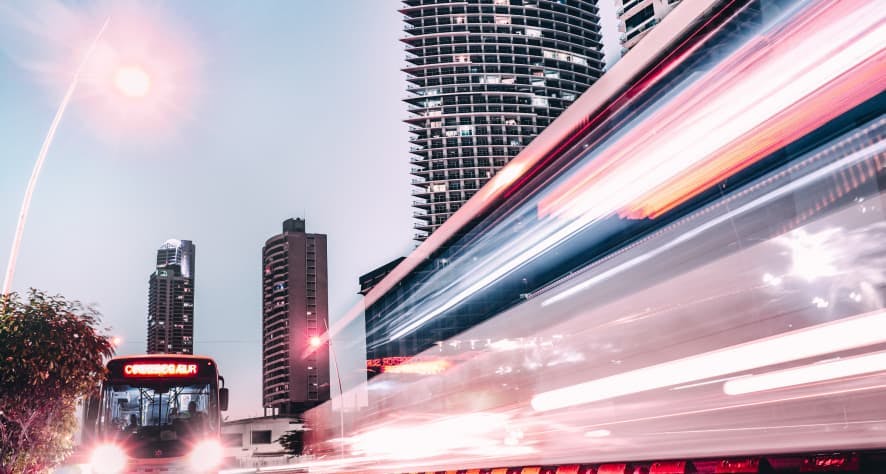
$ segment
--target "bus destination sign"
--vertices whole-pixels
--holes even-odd
[[[170,363],[126,363],[123,368],[124,376],[129,377],[181,377],[194,376],[198,374],[198,364]]]

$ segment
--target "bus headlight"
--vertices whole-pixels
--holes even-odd
[[[216,467],[221,464],[224,454],[224,450],[221,444],[218,440],[211,439],[207,439],[196,444],[191,451],[189,458],[190,463],[192,468],[196,470],[208,469]]]
[[[115,444],[102,444],[95,448],[92,453],[90,460],[90,466],[94,473],[103,474],[116,474],[122,472],[126,466],[127,460],[127,456],[124,450]]]

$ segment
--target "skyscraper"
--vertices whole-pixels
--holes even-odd
[[[193,354],[195,270],[195,247],[192,241],[169,239],[157,250],[156,268],[149,278],[149,288],[147,330],[147,353],[158,353]]]
[[[423,240],[436,229],[600,76],[604,67],[598,11],[595,0],[462,0],[442,3],[436,0],[405,0],[401,11],[405,16],[407,76],[409,97],[405,98],[411,117],[406,119],[411,131],[414,196],[416,240]]]
[[[263,281],[263,407],[279,414],[297,414],[330,399],[329,349],[328,344],[319,338],[328,328],[327,259],[326,235],[306,233],[304,219],[287,219],[283,224],[283,232],[268,239],[262,251]]]
[[[625,53],[635,45],[677,5],[682,0],[615,0],[621,35],[620,40]]]

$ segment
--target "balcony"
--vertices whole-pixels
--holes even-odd
[[[429,223],[417,223],[413,225],[414,229],[428,232],[432,230],[433,226]]]

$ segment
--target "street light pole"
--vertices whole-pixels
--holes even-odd
[[[332,339],[326,319],[322,319],[326,330],[329,347],[333,360],[340,393],[340,405],[339,409],[340,417],[340,457],[343,461],[345,453],[344,418],[344,402],[342,381],[338,362]]]

